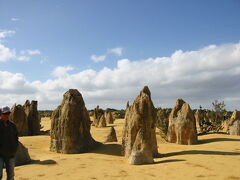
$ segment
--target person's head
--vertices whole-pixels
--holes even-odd
[[[7,106],[6,106],[2,108],[1,115],[1,120],[9,120],[9,116],[11,112],[10,108]]]

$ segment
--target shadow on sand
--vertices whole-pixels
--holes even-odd
[[[91,151],[91,153],[103,154],[110,155],[118,156],[122,156],[121,151],[122,146],[119,144],[103,144],[101,145],[97,148],[96,149]]]
[[[221,134],[230,135],[226,132],[201,132],[203,133],[199,133],[196,135],[200,136],[212,134]]]
[[[229,152],[217,151],[213,151],[197,150],[188,150],[190,151],[186,151],[174,152],[162,154],[162,157],[168,157],[180,155],[191,155],[195,154],[210,155],[227,155],[236,156],[240,156],[240,153],[236,152]]]
[[[183,159],[172,159],[168,160],[156,161],[155,157],[154,159],[154,162],[152,163],[140,164],[136,166],[148,166],[149,164],[149,166],[157,164],[167,163],[174,162],[178,162],[187,161]]]
[[[198,140],[198,144],[204,144],[216,142],[226,141],[239,142],[240,142],[240,139],[225,138],[210,138],[212,139],[208,139]]]
[[[38,135],[50,135],[50,130],[42,131],[44,130],[40,131]]]
[[[156,161],[152,164],[158,164],[167,163],[174,162],[178,162],[187,161],[184,159],[170,159],[168,160]]]
[[[30,164],[34,164],[47,165],[51,165],[56,164],[58,163],[54,160],[42,160],[44,161],[38,160],[31,160]]]

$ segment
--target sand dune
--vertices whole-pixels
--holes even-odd
[[[83,180],[90,179],[94,180],[130,179],[136,179],[140,180],[153,179],[171,180],[182,179],[212,179],[235,180],[240,179],[240,137],[221,134],[212,134],[199,136],[199,145],[178,145],[164,142],[157,134],[158,146],[161,157],[155,159],[155,163],[150,165],[129,165],[124,157],[121,156],[121,139],[123,123],[123,119],[117,119],[114,125],[119,142],[117,143],[108,143],[89,153],[81,154],[61,154],[50,152],[49,147],[50,138],[46,135],[26,137],[21,137],[20,140],[29,150],[30,155],[33,160],[32,164],[16,167],[15,172],[17,180],[54,179],[60,179]],[[98,141],[103,142],[105,137],[109,131],[109,127],[103,128],[99,128],[91,127],[92,136]],[[43,118],[42,123],[44,130],[50,129],[50,122],[49,118]]]

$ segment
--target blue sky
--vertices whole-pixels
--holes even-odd
[[[105,67],[111,70],[118,69],[118,62],[122,59],[127,59],[131,62],[141,62],[149,58],[170,57],[178,50],[182,50],[183,52],[198,51],[210,45],[215,45],[221,47],[226,44],[238,45],[240,38],[240,0],[204,0],[200,1],[186,0],[179,1],[145,0],[123,0],[119,1],[101,0],[76,1],[58,0],[53,0],[49,1],[45,0],[38,1],[28,0],[0,0],[0,32],[12,32],[0,39],[0,43],[16,54],[8,58],[0,63],[0,71],[6,71],[12,74],[20,73],[23,77],[25,85],[28,84],[35,86],[37,80],[43,84],[49,80],[64,80],[62,76],[56,75],[56,68],[60,67],[64,67],[66,72],[65,76],[77,74],[90,69],[99,74]],[[85,93],[91,107],[100,104],[105,107],[109,105],[117,107],[124,107],[123,102],[119,101],[121,98],[125,100],[140,90],[141,83],[137,83],[136,90],[131,93],[125,98],[123,94],[115,103],[103,102],[96,99],[100,97],[105,99],[103,94],[91,95],[93,90],[89,86],[85,86],[76,82],[76,84],[71,84],[71,88],[80,88],[80,91]],[[58,101],[56,100],[47,102],[47,98],[39,97],[38,90],[34,93],[26,93],[18,100],[21,104],[24,98],[38,98],[41,103],[45,102],[42,108],[54,108]],[[221,93],[217,96],[209,97],[209,102],[200,102],[199,97],[203,94],[199,93],[198,95],[186,96],[192,102],[199,104],[211,104],[211,100],[233,98],[239,103],[238,96],[230,97],[226,96]],[[58,86],[49,88],[51,89],[57,88],[60,95],[69,87],[62,87]],[[163,106],[171,106],[173,100],[168,99]],[[117,90],[114,85],[103,91]],[[90,84],[96,82],[96,78],[90,79]],[[231,108],[236,108],[236,102],[231,105]],[[95,83],[95,89],[98,89],[99,85]],[[153,83],[149,83],[153,87],[158,86]],[[6,101],[11,104],[14,100]],[[99,59],[99,63],[93,60]],[[148,85],[148,80],[144,81]],[[93,103],[95,98],[97,103]]]

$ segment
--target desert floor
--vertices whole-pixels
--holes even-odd
[[[55,179],[83,180],[90,179],[94,180],[119,179],[134,179],[138,180],[155,179],[167,180],[188,179],[201,179],[235,180],[240,179],[240,136],[232,136],[224,134],[213,134],[203,135],[198,137],[199,141],[199,145],[180,145],[163,142],[157,133],[158,146],[161,157],[155,159],[155,164],[145,165],[129,165],[127,161],[121,154],[121,137],[124,119],[117,119],[114,125],[118,139],[118,143],[108,143],[101,146],[97,149],[91,152],[82,154],[60,154],[49,151],[50,136],[45,135],[26,137],[21,137],[20,140],[28,149],[31,157],[34,160],[32,164],[15,167],[16,180],[27,180],[42,179],[46,180]],[[99,128],[91,127],[91,133],[95,140],[103,142],[110,128]],[[50,122],[49,118],[42,118],[42,124],[47,131],[50,127]]]

